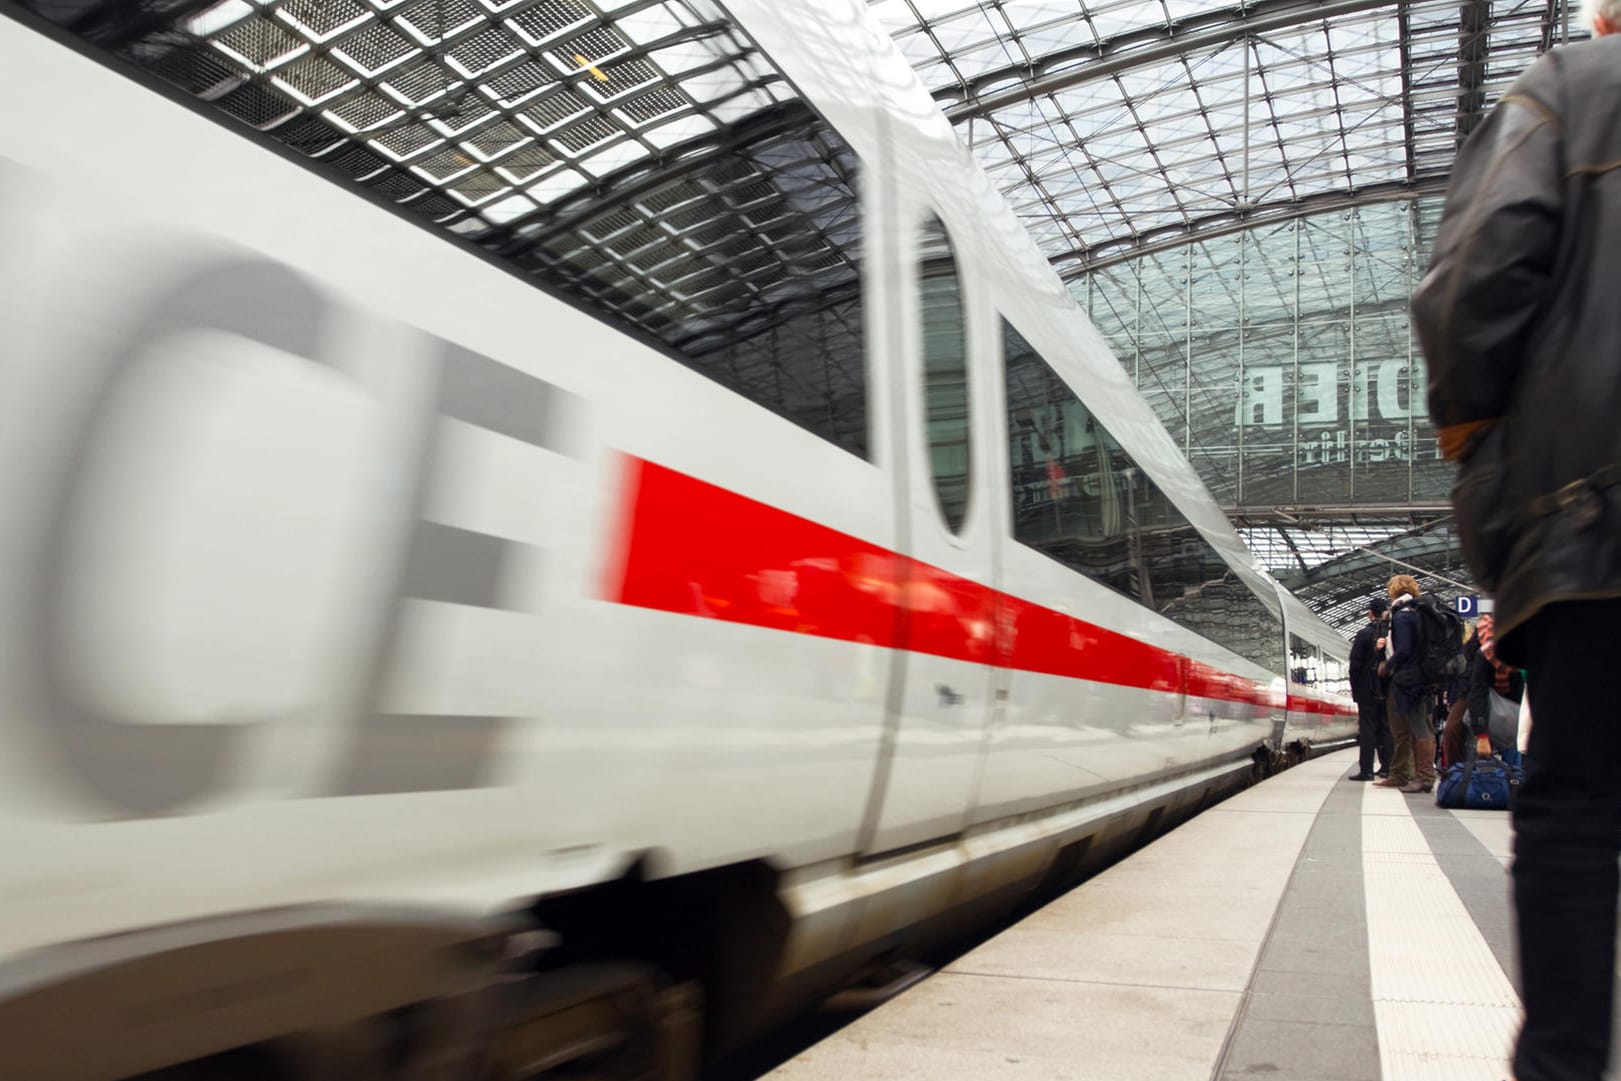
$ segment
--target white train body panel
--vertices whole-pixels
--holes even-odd
[[[871,461],[845,452],[535,287],[24,25],[0,18],[0,97],[50,103],[0,115],[0,507],[0,867],[0,956],[221,913],[331,900],[437,902],[483,913],[618,876],[636,859],[663,877],[755,859],[823,883],[825,907],[801,891],[793,970],[885,928],[851,923],[859,856],[963,838],[938,865],[968,894],[1041,869],[1033,853],[1098,814],[1124,814],[1137,787],[1218,776],[1262,747],[1354,734],[1343,699],[1291,712],[1283,678],[1012,539],[1000,318],[1014,325],[1248,583],[1275,592],[1083,315],[890,43],[856,4],[737,0],[729,10],[863,159]],[[963,271],[971,376],[973,497],[960,535],[942,523],[927,475],[911,230],[931,211],[947,224]],[[960,618],[956,655],[795,628],[820,580],[876,553],[902,553],[992,615]],[[831,546],[753,578],[755,621],[733,618],[694,581],[690,612],[637,603],[630,587],[687,552],[699,559],[752,542],[754,514]],[[1017,601],[1052,626],[1066,618],[1152,648],[1183,680],[1160,689],[1030,668],[995,614]],[[264,285],[262,311],[187,313],[199,281],[238,273]],[[1288,625],[1329,653],[1344,646],[1285,596]],[[714,499],[656,519],[647,501],[656,487]],[[1241,696],[1187,693],[1194,668],[1251,688]],[[234,332],[232,322],[279,321],[282,348]],[[447,378],[488,395],[446,413]],[[398,596],[408,569],[449,599]],[[928,601],[883,599],[881,574],[865,588],[879,611]],[[489,574],[456,562],[467,551],[488,557]]]

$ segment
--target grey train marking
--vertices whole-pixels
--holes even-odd
[[[224,723],[136,723],[92,705],[72,674],[72,642],[64,624],[73,540],[86,525],[84,500],[99,445],[124,396],[138,385],[151,346],[184,331],[209,329],[233,334],[341,371],[321,346],[340,307],[295,270],[266,260],[246,258],[207,266],[178,277],[99,364],[101,371],[75,426],[77,441],[65,457],[46,522],[32,593],[36,704],[28,711],[74,775],[117,818],[183,813],[184,806],[222,792],[250,729],[272,718]],[[560,436],[581,404],[574,394],[442,339],[434,359],[441,375],[433,414],[418,419],[413,490],[400,524],[403,552],[396,581],[377,616],[356,706],[342,714],[356,719],[357,728],[332,790],[310,793],[328,796],[457,789],[483,785],[505,718],[387,714],[378,707],[396,665],[408,600],[415,598],[501,609],[505,569],[517,542],[422,519],[423,503],[435,477],[439,428],[445,415],[563,454]]]
[[[72,644],[63,622],[72,570],[66,560],[86,512],[84,500],[97,447],[123,396],[138,384],[148,346],[187,329],[211,329],[239,335],[314,361],[328,307],[316,290],[285,269],[259,261],[217,265],[187,277],[163,295],[103,362],[104,370],[75,429],[81,438],[70,452],[48,514],[34,590],[39,709],[27,711],[41,722],[45,733],[83,782],[124,815],[159,815],[218,790],[234,754],[246,737],[245,724],[137,724],[101,711],[81,694],[70,665]]]
[[[503,538],[425,520],[417,520],[405,561],[403,593],[409,597],[461,605],[495,608],[502,608],[502,578],[512,545]]]
[[[440,408],[443,415],[549,450],[566,453],[560,434],[566,430],[567,411],[576,407],[574,396],[556,386],[478,353],[450,343],[445,343],[444,370]]]

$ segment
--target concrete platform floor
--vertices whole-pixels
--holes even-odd
[[[774,1081],[1008,1079],[1038,1081],[1502,1081],[1518,1019],[1507,875],[1511,836],[1506,813],[1445,811],[1430,800],[1343,780],[1354,768],[1354,752],[1341,752],[1299,766],[1214,807],[962,957],[904,995],[863,1017],[767,1075]]]

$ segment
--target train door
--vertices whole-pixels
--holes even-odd
[[[885,757],[869,811],[864,852],[879,853],[952,835],[961,831],[974,797],[993,691],[996,593],[995,509],[989,477],[989,403],[986,399],[988,303],[976,293],[956,236],[931,208],[916,206],[898,216],[897,243],[886,245],[891,281],[897,283],[893,364],[895,460],[901,465],[898,494],[908,540],[899,581],[901,621],[887,717]]]

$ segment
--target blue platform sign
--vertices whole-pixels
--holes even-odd
[[[1480,613],[1479,595],[1461,595],[1455,598],[1456,610],[1459,616],[1466,619],[1477,617]]]

